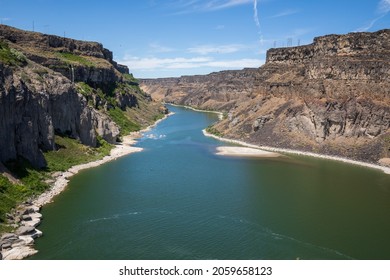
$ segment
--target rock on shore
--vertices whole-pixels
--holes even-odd
[[[41,207],[31,204],[27,204],[17,210],[14,215],[9,215],[9,219],[15,223],[19,223],[20,227],[16,229],[15,233],[7,233],[2,235],[0,239],[0,253],[1,259],[8,260],[19,260],[30,256],[38,252],[38,251],[33,248],[34,240],[39,237],[42,236],[42,232],[35,228],[41,223],[42,216],[39,212]]]

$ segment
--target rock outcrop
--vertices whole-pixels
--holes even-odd
[[[255,144],[303,150],[332,155],[347,157],[358,160],[377,163],[379,159],[390,157],[390,59],[390,30],[382,30],[372,33],[352,33],[345,35],[331,35],[315,38],[313,44],[298,47],[271,49],[267,52],[267,63],[258,69],[247,69],[236,71],[226,71],[200,76],[147,80],[142,80],[142,88],[153,96],[167,102],[197,107],[203,109],[225,111],[226,118],[215,125],[215,129],[227,137],[246,141]]]
[[[22,157],[27,160],[35,167],[45,167],[46,163],[42,152],[55,149],[55,134],[65,135],[78,140],[83,144],[94,147],[98,145],[98,136],[111,143],[116,143],[121,130],[116,123],[108,116],[107,111],[117,106],[123,111],[137,106],[139,98],[144,99],[146,104],[151,100],[138,89],[138,85],[129,73],[127,67],[116,63],[111,52],[98,43],[81,41],[33,32],[24,31],[0,24],[0,132],[0,162],[4,163]],[[88,90],[84,93],[83,88]]]

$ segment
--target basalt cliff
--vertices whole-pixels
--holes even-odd
[[[121,123],[131,122],[137,128],[154,121],[155,117],[163,111],[157,103],[139,89],[138,83],[129,72],[128,68],[115,62],[111,51],[104,48],[100,43],[80,41],[57,36],[25,31],[4,25],[0,25],[0,165],[22,157],[36,168],[46,167],[44,152],[57,149],[55,139],[57,134],[79,140],[83,144],[94,147],[98,146],[100,138],[112,144],[117,141],[122,130]]]
[[[271,49],[267,52],[266,64],[257,69],[247,69],[235,71],[224,71],[202,76],[185,76],[178,78],[150,79],[142,80],[141,87],[155,98],[171,103],[186,105],[202,109],[223,111],[225,118],[213,126],[210,130],[225,137],[242,140],[254,144],[308,151],[329,155],[340,156],[367,162],[389,164],[390,146],[390,29],[369,33],[352,33],[344,35],[329,35],[315,38],[313,44],[295,47]]]

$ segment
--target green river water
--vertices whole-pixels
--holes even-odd
[[[201,130],[217,120],[217,114],[199,112],[177,107],[169,107],[175,114],[144,135],[137,144],[144,151],[126,156],[98,167],[83,171],[72,178],[66,190],[42,210],[44,218],[39,228],[45,235],[36,240],[36,248],[40,252],[30,259],[297,259],[390,259],[390,176],[376,170],[329,160],[291,155],[283,159],[250,159],[215,156],[215,147],[228,144],[203,136]]]

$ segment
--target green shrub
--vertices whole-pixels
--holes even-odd
[[[207,132],[214,135],[219,137],[223,137],[223,134],[211,125],[212,126],[208,126],[206,129]]]
[[[93,88],[88,85],[87,83],[83,82],[79,82],[77,83],[76,84],[76,88],[78,92],[85,96],[91,96],[93,92]]]

